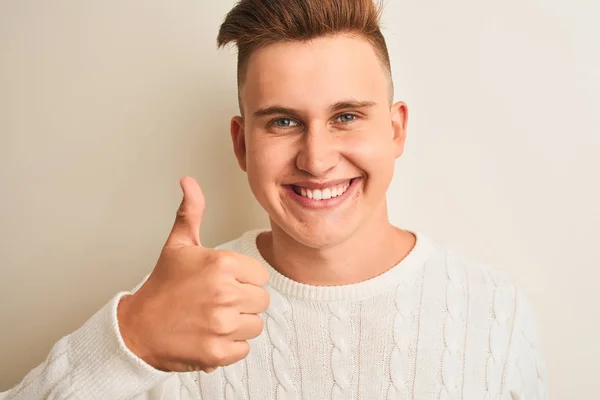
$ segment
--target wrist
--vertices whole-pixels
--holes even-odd
[[[156,362],[153,358],[151,353],[140,337],[140,331],[136,326],[136,320],[139,314],[134,311],[134,295],[127,295],[122,297],[117,307],[117,319],[119,331],[124,344],[133,354],[155,369],[159,369]]]
[[[117,307],[117,321],[120,335],[127,348],[135,354],[137,354],[133,341],[131,339],[131,322],[129,316],[129,311],[132,299],[132,295],[124,295],[120,300]]]

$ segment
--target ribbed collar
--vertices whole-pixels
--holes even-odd
[[[256,241],[259,234],[268,231],[267,229],[249,231],[242,235],[239,242],[243,253],[260,261],[270,269],[269,285],[279,292],[287,296],[303,300],[324,302],[331,301],[350,301],[368,298],[395,288],[400,283],[406,280],[413,281],[417,272],[421,270],[434,248],[430,240],[421,234],[413,232],[417,239],[415,245],[408,255],[396,265],[382,274],[371,279],[354,284],[335,286],[313,286],[294,281],[283,275],[273,268],[262,256],[257,247]]]

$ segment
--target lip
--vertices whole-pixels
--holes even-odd
[[[286,193],[292,200],[304,208],[308,209],[319,210],[333,208],[338,206],[349,199],[354,196],[357,189],[363,178],[358,177],[356,178],[350,179],[351,183],[347,190],[340,196],[326,200],[316,200],[301,196],[294,191],[294,186],[300,186],[300,184],[292,185],[285,185]],[[322,185],[313,188],[317,189],[325,188],[333,186],[337,183],[338,184],[347,182],[349,180],[342,180],[340,181],[333,181],[325,183],[324,185],[318,184],[315,185]],[[301,186],[310,189],[313,187]]]

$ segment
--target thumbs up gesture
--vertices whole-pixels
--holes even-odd
[[[267,310],[269,303],[269,295],[263,287],[268,281],[268,269],[255,259],[235,252],[202,248],[199,234],[205,203],[203,194],[197,182],[192,178],[183,178],[180,183],[183,191],[183,199],[170,235],[149,278],[137,292],[122,299],[118,307],[119,328],[125,343],[130,350],[154,368],[165,371],[184,372],[201,370],[209,372],[220,366],[227,366],[245,358],[249,352],[249,345],[247,341],[261,334],[264,324],[259,314]]]

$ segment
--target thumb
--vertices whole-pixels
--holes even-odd
[[[180,180],[180,185],[183,192],[183,199],[177,213],[176,219],[166,244],[168,246],[179,246],[183,245],[192,246],[201,246],[199,233],[205,206],[205,200],[201,188],[195,179],[190,177],[185,177]]]

